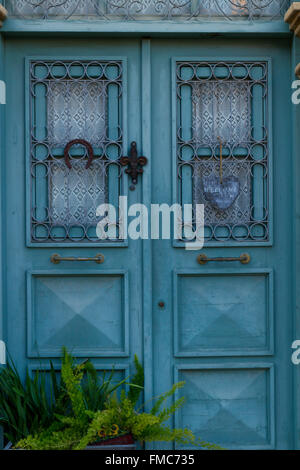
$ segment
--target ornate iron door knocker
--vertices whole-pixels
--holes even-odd
[[[129,156],[125,156],[120,158],[120,164],[123,166],[130,166],[125,171],[127,174],[131,176],[133,185],[130,189],[135,189],[135,185],[137,184],[138,178],[138,174],[142,174],[143,172],[143,168],[147,163],[147,158],[143,156],[138,157],[137,149],[137,145],[135,141],[134,140],[131,144],[130,152]]]
[[[71,169],[72,167],[70,159],[69,151],[72,146],[76,144],[80,144],[84,146],[87,150],[88,154],[88,160],[86,165],[86,169],[87,169],[91,166],[94,155],[92,146],[88,141],[81,139],[74,139],[67,144],[64,150],[64,154],[65,162],[68,168]]]

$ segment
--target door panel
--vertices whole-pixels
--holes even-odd
[[[152,130],[152,191],[154,203],[205,204],[205,243],[201,253],[210,257],[237,257],[247,252],[251,259],[247,266],[237,262],[212,262],[202,265],[197,262],[198,252],[184,249],[191,227],[182,227],[182,239],[173,241],[163,240],[153,242],[154,307],[153,312],[154,336],[155,394],[159,394],[177,380],[183,380],[187,383],[177,396],[186,396],[186,405],[177,413],[176,424],[190,427],[202,438],[230,448],[288,448],[293,446],[292,415],[290,344],[292,323],[290,305],[291,219],[291,193],[284,181],[291,181],[291,164],[289,108],[289,45],[285,40],[265,41],[218,39],[154,41],[152,45]],[[215,205],[233,196],[228,208]],[[223,174],[220,170],[220,145],[222,144]],[[221,177],[230,190],[220,189]]]
[[[174,349],[176,357],[213,356],[229,356],[266,355],[273,353],[273,273],[256,270],[244,270],[238,273],[233,270],[211,271],[202,270],[186,272],[182,271],[175,273],[174,296]]]
[[[67,271],[63,270],[44,274],[40,270],[36,273],[28,272],[27,312],[28,338],[28,357],[60,357],[62,344],[69,348],[77,356],[85,356],[92,355],[93,357],[128,356],[128,341],[129,337],[128,320],[129,309],[128,304],[128,273],[100,271]],[[109,316],[106,308],[102,307],[109,304]]]
[[[101,241],[96,236],[96,224],[102,218],[96,215],[96,207],[103,202],[113,204],[118,208],[118,196],[127,194],[128,179],[118,159],[128,153],[128,142],[135,140],[141,145],[140,110],[140,43],[136,40],[113,41],[109,40],[40,39],[36,41],[24,38],[7,40],[7,118],[6,161],[7,267],[7,343],[9,351],[22,373],[27,363],[32,371],[43,358],[43,364],[48,365],[48,358],[59,358],[62,345],[66,345],[76,356],[95,358],[98,370],[111,368],[113,364],[126,376],[133,355],[137,354],[142,360],[142,307],[141,244],[138,240],[130,246],[119,235],[117,226],[115,239]],[[54,254],[64,258],[96,258],[101,252],[105,262],[63,260],[57,264]],[[139,202],[139,191],[129,193],[129,203]],[[88,142],[71,145],[65,156],[65,148],[74,138]],[[89,144],[92,148],[93,158],[91,162]],[[116,227],[110,227],[111,234]]]
[[[177,379],[185,381],[185,389],[186,405],[177,417],[177,425],[184,427],[192,427],[196,433],[203,436],[210,442],[215,442],[218,435],[222,437],[222,443],[225,448],[268,448],[274,446],[274,377],[272,365],[259,363],[242,365],[230,364],[217,365],[213,364],[201,366],[186,365],[178,366],[176,375]]]

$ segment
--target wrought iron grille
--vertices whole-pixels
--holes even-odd
[[[63,18],[63,19],[88,17],[106,20],[113,20],[120,19],[124,20],[167,19],[177,19],[225,18],[230,20],[238,18],[253,20],[263,17],[271,19],[282,18],[289,5],[289,0],[6,0],[5,5],[10,15],[18,17],[39,18],[49,19],[54,18]]]
[[[210,242],[221,242],[230,240],[238,242],[251,241],[267,241],[269,237],[269,196],[268,155],[269,151],[268,132],[268,62],[198,62],[176,62],[177,90],[177,139],[178,199],[181,204],[204,204],[205,216],[205,241]],[[189,227],[182,227],[182,241],[188,238]]]
[[[123,153],[122,128],[122,105],[123,68],[121,61],[47,61],[32,60],[30,64],[30,82],[31,168],[31,236],[33,242],[99,242],[96,232],[96,227],[100,218],[95,213],[100,204],[108,202],[117,207],[122,183],[122,172],[119,160]],[[80,140],[74,143],[66,152],[66,146],[73,140]],[[89,146],[91,146],[93,158],[90,162]]]

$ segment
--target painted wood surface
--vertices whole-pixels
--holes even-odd
[[[176,424],[189,426],[202,437],[229,447],[252,448],[294,448],[292,376],[290,345],[293,339],[292,266],[293,253],[291,220],[293,194],[291,190],[292,172],[290,81],[290,45],[288,39],[265,40],[212,38],[199,40],[135,39],[114,40],[94,38],[58,38],[20,39],[6,36],[6,78],[8,89],[6,114],[5,179],[5,222],[4,239],[10,240],[4,248],[7,258],[6,281],[8,287],[4,307],[7,329],[8,350],[23,373],[27,363],[31,369],[36,368],[41,356],[44,364],[49,357],[57,361],[60,342],[74,346],[77,356],[92,356],[100,371],[115,364],[126,373],[132,366],[133,354],[137,353],[144,363],[146,374],[146,399],[165,391],[177,380],[186,380],[186,404],[176,417]],[[172,63],[176,57],[186,60],[192,59],[229,57],[237,61],[247,58],[269,58],[272,64],[270,96],[273,107],[273,144],[271,149],[274,196],[271,208],[274,216],[273,237],[268,244],[249,244],[241,249],[251,254],[251,263],[248,268],[239,264],[199,266],[196,261],[197,253],[176,246],[172,240],[138,241],[129,240],[128,246],[100,247],[106,259],[103,265],[65,263],[58,266],[51,265],[50,257],[55,251],[65,256],[94,256],[99,250],[89,246],[58,247],[51,243],[41,247],[26,243],[26,225],[29,215],[25,207],[26,173],[28,166],[28,131],[25,104],[28,93],[25,63],[27,57],[80,57],[126,57],[128,78],[126,83],[128,96],[126,145],[133,140],[140,142],[141,151],[150,161],[136,190],[129,193],[129,203],[173,203],[175,179],[172,129],[173,113]],[[241,248],[238,244],[224,243],[206,248],[208,256],[240,256]],[[157,443],[156,448],[171,447]]]
[[[291,171],[292,156],[290,147],[291,125],[289,42],[284,40],[260,42],[256,41],[221,39],[220,40],[186,41],[152,40],[152,93],[160,96],[160,100],[153,100],[152,185],[154,202],[174,203],[177,173],[174,168],[171,182],[172,162],[169,157],[174,141],[170,125],[175,119],[171,104],[174,94],[170,82],[173,77],[172,60],[199,60],[203,57],[212,59],[221,57],[242,60],[246,57],[269,58],[272,64],[270,96],[272,100],[273,140],[270,153],[273,164],[270,175],[273,179],[274,198],[271,206],[274,216],[274,238],[264,245],[247,241],[242,249],[251,255],[251,261],[246,270],[240,263],[211,263],[205,266],[197,266],[196,253],[176,246],[172,248],[167,240],[153,243],[154,310],[153,314],[154,364],[159,365],[159,372],[154,377],[155,394],[159,394],[178,378],[187,379],[187,405],[178,414],[176,424],[188,424],[201,436],[230,447],[238,446],[237,435],[241,431],[241,448],[290,448],[293,444],[292,368],[290,350],[292,338],[292,292],[291,288],[292,232],[289,220],[292,214]],[[239,256],[241,249],[238,243],[226,242],[205,247],[208,256]],[[165,125],[154,125],[156,115]],[[165,308],[158,307],[157,300],[165,301]],[[228,396],[226,383],[232,382]],[[262,415],[267,416],[266,422],[260,421]],[[266,361],[269,365],[263,370]],[[270,375],[269,366],[273,371]]]
[[[25,41],[12,40],[7,45],[7,76],[9,104],[6,118],[12,123],[7,128],[7,151],[9,155],[6,176],[10,181],[11,187],[18,188],[10,195],[6,194],[6,213],[12,224],[7,233],[11,241],[8,249],[7,280],[16,287],[8,289],[6,309],[10,312],[7,333],[8,349],[22,372],[27,363],[32,367],[42,358],[58,358],[60,347],[65,343],[77,356],[97,358],[100,368],[115,363],[127,369],[132,365],[133,355],[137,354],[142,360],[143,340],[142,299],[143,288],[142,277],[142,244],[138,241],[128,247],[126,243],[118,243],[114,246],[96,247],[89,243],[77,244],[47,243],[43,246],[31,242],[27,231],[27,241],[24,245],[25,228],[30,229],[29,213],[30,191],[28,141],[29,131],[28,110],[24,105],[28,96],[28,68],[26,64],[30,57],[52,57],[56,59],[58,54],[67,59],[75,55],[84,59],[97,56],[109,59],[121,55],[126,66],[126,60],[130,65],[124,81],[123,96],[128,95],[129,106],[125,108],[123,125],[124,155],[128,150],[128,137],[141,143],[140,109],[141,105],[140,56],[140,47],[137,41],[128,39],[121,44],[117,40],[92,42],[56,39],[49,44],[48,40],[39,44],[31,40]],[[105,262],[100,265],[93,262],[63,262],[56,266],[49,261],[53,252],[59,252],[61,256],[92,257],[101,252],[105,257]],[[130,203],[139,201],[140,192],[129,193]],[[110,197],[118,177],[110,174]],[[27,211],[24,206],[25,200],[21,194],[27,188]],[[128,182],[126,177],[123,192],[127,193]],[[23,291],[25,279],[27,277],[27,290]],[[16,76],[21,77],[17,84]],[[26,170],[28,180],[24,179]]]

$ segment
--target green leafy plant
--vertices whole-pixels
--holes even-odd
[[[88,361],[85,366],[85,372],[81,386],[82,387],[83,397],[86,409],[92,411],[96,411],[104,409],[106,402],[111,395],[121,387],[127,383],[127,379],[122,380],[118,381],[114,381],[115,371],[114,367],[108,374],[105,370],[100,376],[91,362]],[[133,378],[132,382],[135,383],[134,378]]]
[[[63,403],[63,394],[57,381],[55,372],[51,363],[49,374],[49,379],[50,383],[46,387],[46,375],[44,371],[36,371],[32,378],[27,369],[24,383],[22,382],[15,366],[11,360],[6,367],[0,370],[0,423],[3,427],[6,438],[11,441],[14,442],[33,433],[39,432],[39,430],[51,424],[55,418],[56,401],[59,397]],[[46,391],[50,389],[50,396]]]
[[[134,361],[136,372],[132,379],[132,384],[130,384],[130,386],[128,394],[128,398],[131,402],[135,406],[140,396],[141,392],[144,388],[144,371],[143,367],[140,363],[137,356],[135,354]]]
[[[150,413],[140,412],[136,412],[133,404],[123,390],[120,399],[114,397],[110,399],[105,410],[94,413],[87,429],[86,433],[75,447],[78,450],[84,449],[89,444],[97,440],[99,429],[108,433],[117,422],[121,434],[131,434],[136,441],[146,442],[153,441],[174,441],[180,444],[194,446],[209,449],[220,449],[220,447],[206,442],[196,438],[190,429],[174,429],[165,424],[174,413],[178,409],[183,405],[184,398],[177,399],[170,407],[162,408],[164,401],[175,393],[176,390],[184,386],[183,382],[174,385],[170,391],[160,396],[154,405]]]
[[[184,445],[190,445],[210,449],[215,449],[220,447],[199,440],[189,429],[174,429],[166,423],[170,418],[183,403],[185,398],[176,399],[170,406],[164,406],[166,400],[172,397],[177,390],[183,387],[183,382],[174,385],[172,389],[157,398],[150,412],[147,413],[135,408],[144,384],[144,369],[135,356],[135,362],[136,372],[129,385],[128,393],[123,389],[119,397],[114,389],[105,387],[105,400],[100,403],[104,405],[101,409],[95,410],[97,399],[94,395],[96,389],[88,392],[88,400],[85,395],[91,384],[96,381],[95,372],[89,363],[88,367],[89,373],[87,382],[84,382],[84,374],[87,369],[86,364],[75,365],[72,357],[64,348],[62,364],[62,380],[64,393],[68,396],[71,409],[69,414],[63,414],[55,413],[55,421],[40,432],[33,434],[18,442],[16,447],[24,449],[38,450],[71,449],[82,450],[90,444],[106,438],[112,435],[112,429],[116,438],[130,433],[136,441],[175,441]],[[93,409],[89,409],[88,403],[93,403]]]
[[[68,416],[73,416],[74,410],[83,416],[83,411],[97,411],[103,409],[106,402],[110,395],[125,383],[127,379],[120,381],[114,382],[114,370],[108,375],[99,375],[90,361],[85,361],[79,365],[75,365],[72,356],[63,348],[63,357],[62,380],[57,379],[57,373],[51,361],[49,370],[37,370],[31,375],[27,369],[24,383],[11,359],[6,367],[0,370],[0,425],[3,426],[6,439],[14,444],[30,435],[36,435],[53,426],[56,431],[63,428],[57,417],[61,415]]]

